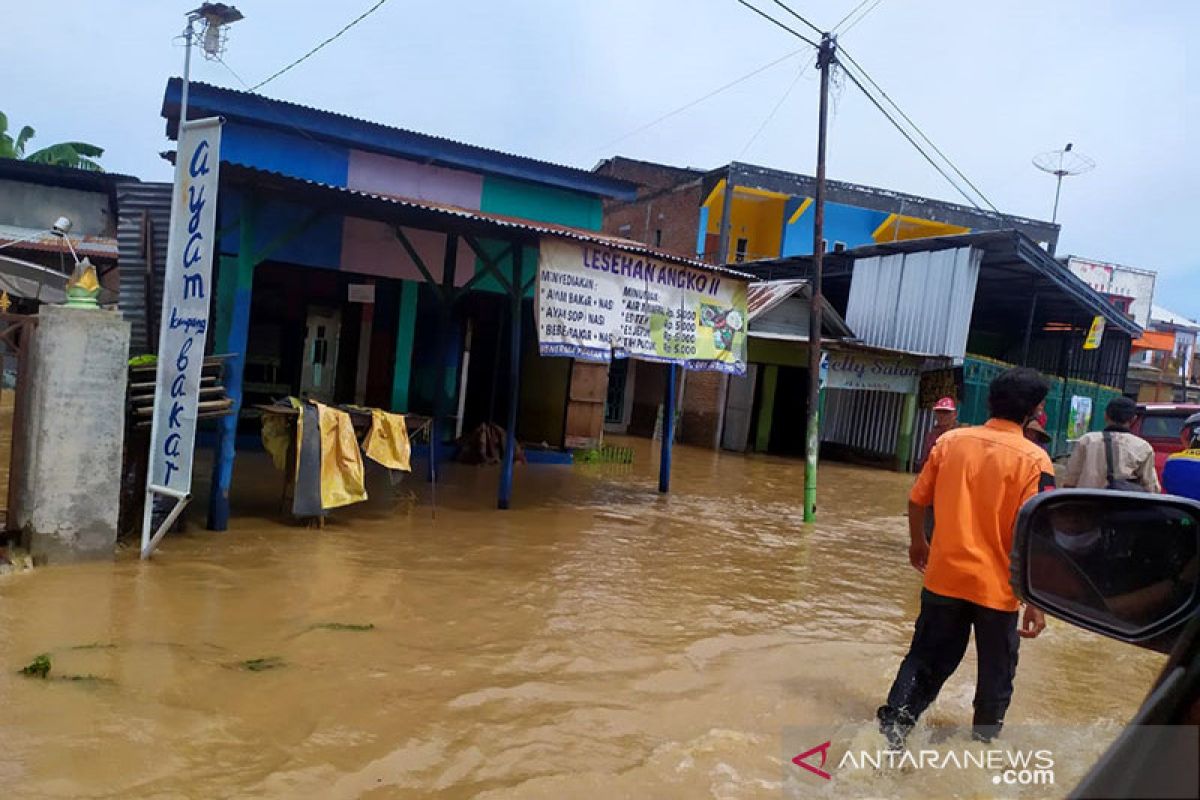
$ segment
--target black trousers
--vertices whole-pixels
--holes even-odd
[[[987,739],[998,734],[1011,699],[1018,656],[1017,612],[1006,612],[988,608],[960,599],[947,597],[922,589],[921,608],[910,647],[888,695],[887,704],[879,709],[878,716],[884,726],[893,725],[905,733],[936,698],[944,683],[958,667],[965,653],[972,628],[974,627],[978,664],[973,723],[975,735]]]

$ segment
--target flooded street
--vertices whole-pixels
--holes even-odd
[[[238,461],[232,531],[216,535],[199,530],[203,500],[193,510],[192,533],[169,538],[150,564],[139,563],[131,547],[113,564],[49,568],[0,579],[0,734],[8,751],[0,766],[0,793],[8,797],[488,797],[779,797],[787,763],[780,751],[784,727],[858,724],[867,732],[910,639],[920,580],[908,564],[903,513],[910,476],[843,465],[823,466],[817,526],[801,525],[802,462],[677,448],[671,497],[656,494],[657,459],[646,440],[627,440],[637,450],[634,467],[518,466],[513,512],[494,512],[495,470],[451,467],[437,488],[436,519],[432,519],[428,484],[414,476],[393,493],[384,480],[370,484],[371,502],[334,513],[324,532],[291,526],[277,514],[279,477],[262,454]],[[1023,643],[1010,724],[1096,726],[1107,739],[1132,715],[1163,658],[1049,621],[1042,638]],[[924,721],[936,729],[969,724],[975,670],[973,649]],[[853,776],[880,797],[935,797],[919,774],[896,771]],[[56,675],[94,675],[107,680],[39,681],[16,674],[38,653],[50,653]],[[940,784],[950,796],[987,797],[991,784]],[[1059,762],[1059,796],[1089,765]]]

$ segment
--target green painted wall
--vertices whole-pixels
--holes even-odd
[[[484,178],[481,201],[481,211],[597,231],[602,228],[602,201],[597,197],[545,186],[502,178],[488,176]],[[535,274],[538,256],[537,248],[525,248],[523,266],[524,283]],[[494,293],[501,293],[505,290],[496,279],[490,275],[481,279],[473,288]],[[492,256],[505,249],[500,242],[481,241],[480,246]],[[511,281],[512,269],[511,260],[506,258],[500,265],[501,272]],[[533,297],[535,287],[531,286],[524,296]],[[482,261],[476,259],[476,271],[483,270]]]
[[[775,397],[778,378],[778,367],[774,365],[768,365],[762,371],[762,379],[761,396],[755,448],[756,452],[765,452],[769,449],[774,410]]]
[[[538,261],[538,249],[534,247],[527,247],[523,249],[522,272],[522,284],[529,283],[534,276]],[[472,290],[503,294],[507,291],[495,277],[489,273],[472,286]],[[507,246],[502,243],[484,240],[479,242],[480,246],[489,256],[494,257],[504,251]],[[505,256],[498,265],[500,271],[511,284],[512,281],[512,256]],[[523,295],[527,298],[533,298],[535,291],[535,285],[531,284],[529,288]],[[483,271],[485,267],[481,259],[476,258],[476,273]]]
[[[750,337],[748,341],[747,352],[747,363],[770,364],[781,366],[802,367],[808,367],[808,351],[806,342],[785,341]]]
[[[391,410],[404,412],[409,409],[410,386],[412,373],[412,355],[415,333],[419,284],[411,281],[402,281],[399,304],[391,406]]]
[[[480,211],[599,231],[602,226],[602,201],[598,197],[556,188],[502,178],[488,176],[484,178]]]

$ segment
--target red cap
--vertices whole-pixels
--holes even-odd
[[[936,402],[933,407],[933,411],[956,411],[956,405],[954,400],[950,397],[943,397]]]

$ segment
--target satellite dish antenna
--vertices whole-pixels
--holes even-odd
[[[1091,171],[1095,166],[1095,162],[1090,158],[1073,150],[1073,143],[1068,143],[1064,149],[1044,152],[1038,155],[1033,159],[1033,164],[1042,171],[1056,176],[1057,180],[1052,222],[1056,222],[1062,181],[1064,177],[1082,174]]]

